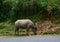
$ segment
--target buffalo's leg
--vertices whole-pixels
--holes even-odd
[[[19,27],[16,27],[15,30],[15,35],[18,34],[19,36]]]
[[[27,28],[27,34],[29,37],[29,28]]]

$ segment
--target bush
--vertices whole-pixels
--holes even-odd
[[[1,1],[0,2],[1,6],[0,7],[1,8],[0,11],[0,21],[4,21],[9,18],[9,14],[10,16],[9,11],[11,10],[11,6],[9,2],[6,2],[3,0]]]
[[[29,18],[32,19],[33,16],[34,19],[32,20],[36,19],[35,20],[39,21],[37,20],[42,19],[46,19],[46,18],[50,19],[51,17],[55,17],[53,16],[58,13],[59,13],[59,8],[57,7],[60,7],[59,5],[60,5],[59,3],[58,5],[59,0],[53,0],[55,1],[51,0],[50,1],[48,0],[8,0],[10,1],[6,0],[1,0],[0,3],[0,9],[1,7],[0,12],[0,20],[2,21],[9,20],[14,21],[18,19]],[[39,17],[38,16],[38,14],[40,17],[37,19],[34,18]],[[58,15],[59,15],[60,14],[58,14]],[[30,18],[30,17],[31,17],[32,18]]]

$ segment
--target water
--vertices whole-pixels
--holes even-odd
[[[3,38],[0,38],[0,42],[60,42],[60,36],[28,36],[26,37],[9,37],[5,38],[7,37]]]

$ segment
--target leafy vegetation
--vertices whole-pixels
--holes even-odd
[[[49,0],[0,0],[0,20],[2,22],[2,21],[11,20],[11,21],[14,21],[18,19],[29,18],[31,19],[34,20],[35,18],[39,16],[37,16],[35,17],[35,15],[39,15],[40,16],[40,18],[38,18],[40,20],[40,19],[51,18],[51,17],[54,17],[57,14],[59,15],[60,8],[59,7],[60,7],[60,3],[59,0],[51,0],[49,1]],[[32,19],[33,16],[34,16],[34,19]],[[31,17],[31,18],[30,17]],[[38,20],[37,21],[38,21]]]

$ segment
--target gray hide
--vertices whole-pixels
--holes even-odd
[[[37,31],[36,25],[29,19],[20,19],[22,20],[17,20],[15,23],[15,35],[17,31],[18,35],[19,33],[19,28],[22,29],[20,28],[24,29],[27,29],[27,35],[29,35],[29,29],[31,28],[35,35]]]

